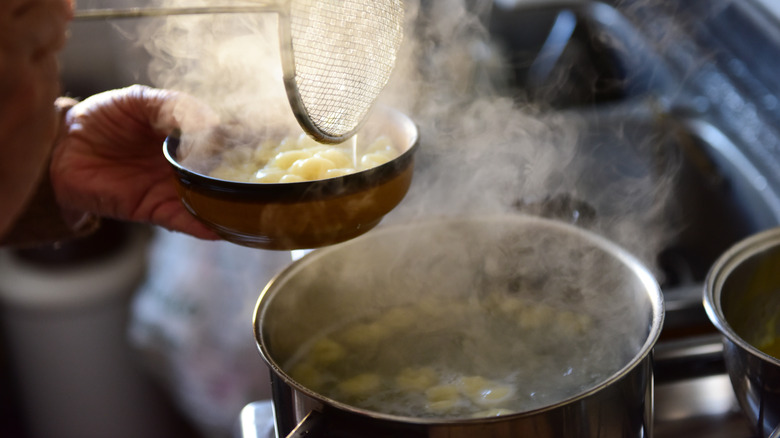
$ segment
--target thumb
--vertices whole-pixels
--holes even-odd
[[[208,130],[219,124],[219,117],[213,109],[202,101],[187,93],[165,90],[148,89],[148,93],[162,93],[161,99],[152,99],[152,102],[158,101],[160,105],[157,119],[152,121],[154,128],[160,132],[167,135],[176,129],[190,133]]]

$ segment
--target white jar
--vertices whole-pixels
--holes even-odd
[[[7,249],[0,250],[0,319],[10,356],[10,363],[27,428],[33,438],[105,438],[142,437],[147,438],[177,436],[173,428],[176,422],[159,391],[143,371],[127,339],[127,325],[130,299],[146,272],[148,230],[121,227],[102,231],[88,241],[71,243],[66,245],[98,245],[96,250],[76,250],[70,258],[52,259],[45,251],[31,255]],[[56,254],[57,249],[51,249],[48,254]]]

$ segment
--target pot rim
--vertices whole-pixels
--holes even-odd
[[[261,356],[273,373],[281,378],[287,384],[309,397],[326,405],[374,419],[429,426],[436,425],[468,424],[503,421],[532,416],[551,411],[587,398],[621,380],[649,356],[660,335],[665,315],[663,295],[660,287],[654,276],[637,258],[615,243],[593,232],[556,220],[522,214],[474,216],[451,218],[441,218],[390,226],[373,230],[372,235],[391,232],[403,228],[412,228],[434,223],[439,224],[478,221],[514,221],[520,224],[536,223],[555,229],[570,233],[579,233],[588,241],[609,253],[622,262],[635,274],[648,293],[651,304],[652,319],[647,338],[633,358],[617,371],[598,384],[584,391],[553,404],[530,410],[492,417],[468,418],[422,418],[388,414],[360,408],[334,400],[311,390],[300,384],[285,372],[272,357],[263,341],[261,326],[265,313],[265,301],[270,300],[278,289],[277,284],[294,273],[310,258],[325,254],[338,246],[347,245],[363,236],[335,246],[319,248],[293,262],[273,277],[261,292],[256,304],[253,319],[253,333]]]
[[[745,261],[759,253],[774,247],[780,248],[780,227],[776,227],[755,234],[736,243],[720,256],[712,266],[706,277],[703,294],[703,303],[706,313],[711,321],[723,336],[750,354],[774,365],[780,366],[780,360],[760,350],[742,338],[727,321],[721,304],[722,288],[730,274]]]

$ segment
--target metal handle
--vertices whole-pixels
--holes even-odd
[[[311,411],[286,438],[322,437],[325,437],[326,423],[326,419],[324,415],[317,411]]]
[[[183,15],[216,14],[233,13],[256,13],[279,12],[280,8],[279,2],[271,1],[257,1],[256,4],[236,6],[214,6],[192,7],[143,7],[116,9],[84,9],[74,11],[74,19],[80,21],[156,17]]]

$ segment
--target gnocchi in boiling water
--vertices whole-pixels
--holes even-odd
[[[208,174],[212,177],[241,182],[270,183],[284,183],[316,180],[342,176],[375,167],[390,161],[398,156],[398,152],[389,138],[383,136],[375,139],[368,145],[359,147],[357,138],[353,137],[345,143],[334,145],[323,145],[303,134],[295,136],[288,136],[280,141],[269,140],[255,146],[245,145],[237,146],[223,152],[219,158],[219,164]]]
[[[571,310],[496,293],[481,298],[441,301],[424,299],[413,305],[389,308],[377,315],[345,324],[304,345],[284,367],[292,378],[311,389],[333,399],[365,409],[403,416],[444,418],[485,417],[524,411],[557,402],[582,392],[620,369],[626,358],[622,350],[598,352],[600,360],[592,361],[594,340],[600,335],[594,317]]]

